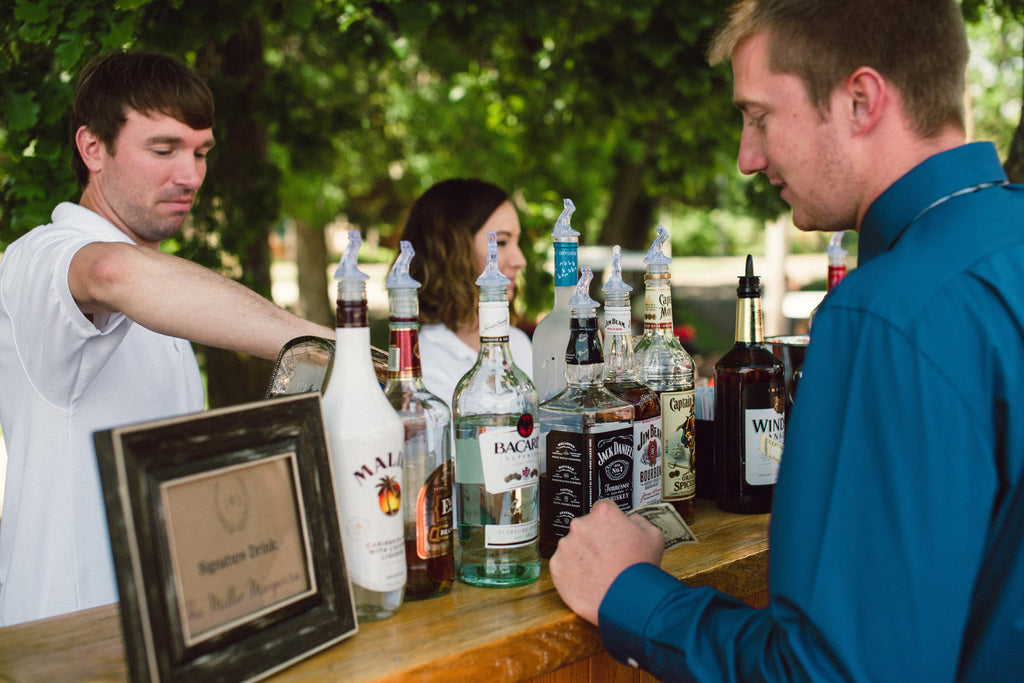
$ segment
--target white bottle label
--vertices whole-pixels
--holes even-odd
[[[484,485],[487,492],[491,494],[499,494],[539,483],[539,430],[532,429],[532,423],[529,436],[522,436],[517,426],[495,426],[481,427],[478,432],[479,451]]]
[[[684,500],[694,497],[696,491],[694,466],[695,454],[695,416],[694,389],[680,391],[663,391],[659,396],[662,414],[663,464],[662,477],[663,501]]]
[[[507,302],[499,301],[495,302],[479,302],[479,334],[481,338],[507,338],[509,334],[510,321],[509,314],[509,306]]]
[[[489,549],[508,549],[526,546],[537,541],[538,537],[538,519],[528,522],[513,524],[485,525],[485,547]]]
[[[613,307],[605,306],[605,330],[606,336],[612,333],[627,334],[631,334],[631,309],[627,307]]]
[[[633,508],[662,503],[662,421],[660,416],[634,421],[634,463]]]
[[[749,409],[745,411],[745,460],[744,477],[747,484],[754,485],[772,485],[776,483],[784,445],[785,423],[784,413],[778,412],[771,408]]]
[[[371,439],[360,439],[351,437],[344,439],[344,448],[353,451],[367,453],[368,457],[354,469],[335,473],[347,569],[353,583],[371,591],[388,592],[402,588],[406,580],[406,571],[403,518],[401,513],[402,483],[402,443],[383,449]]]

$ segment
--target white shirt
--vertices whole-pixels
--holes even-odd
[[[454,410],[453,398],[455,387],[459,381],[474,365],[478,355],[478,351],[470,347],[453,331],[443,323],[421,325],[419,332],[419,343],[421,363],[424,384],[429,391],[442,399]],[[514,326],[509,327],[509,344],[514,364],[532,378],[532,345],[527,333]]]
[[[118,595],[103,498],[92,435],[97,430],[202,410],[205,402],[202,380],[190,343],[144,329],[120,313],[94,317],[95,324],[81,313],[68,287],[68,273],[73,254],[90,242],[130,242],[129,238],[104,218],[76,204],[60,203],[52,213],[53,223],[38,227],[9,246],[0,261],[0,417],[9,460],[0,534],[0,625],[4,626],[117,601]]]

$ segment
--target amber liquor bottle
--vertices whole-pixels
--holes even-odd
[[[389,295],[389,360],[387,380],[384,392],[403,422],[405,433],[403,476],[407,497],[403,510],[407,572],[405,600],[425,599],[446,594],[452,587],[455,571],[454,549],[453,470],[451,455],[451,412],[445,402],[427,390],[423,382],[418,343],[418,282],[409,275],[409,264],[415,252],[410,242],[401,241],[399,255],[386,282]]]
[[[785,388],[784,365],[764,345],[760,279],[754,275],[752,257],[747,255],[745,275],[738,278],[735,345],[715,364],[715,394],[714,457],[719,476],[718,506],[724,511],[742,513],[769,513],[783,449],[785,429]]]

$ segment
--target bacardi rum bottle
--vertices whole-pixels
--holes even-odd
[[[611,393],[633,405],[634,411],[633,443],[634,447],[633,482],[633,508],[662,502],[662,437],[661,410],[658,396],[651,388],[637,380],[632,335],[630,295],[631,287],[621,278],[621,250],[617,244],[613,249],[611,275],[602,289],[605,295],[605,315],[604,328],[605,358],[604,385]]]
[[[384,394],[377,380],[371,358],[365,282],[369,277],[358,269],[357,261],[361,240],[358,230],[349,231],[349,242],[335,276],[338,280],[336,347],[332,373],[323,400],[324,417],[347,567],[352,586],[357,617],[361,622],[390,617],[401,605],[406,578],[405,546],[402,514],[404,430],[401,419]]]
[[[585,265],[570,303],[571,329],[566,351],[567,385],[565,389],[540,405],[541,465],[541,555],[548,558],[554,553],[559,539],[567,534],[572,519],[589,513],[596,500],[604,497],[616,502],[623,511],[629,511],[633,504],[633,405],[611,394],[603,385],[604,358],[598,333],[597,302],[589,298],[589,287],[593,276],[590,266]]]
[[[578,279],[578,241],[579,233],[571,228],[570,220],[576,206],[567,197],[564,201],[564,208],[553,229],[555,286],[554,305],[551,311],[540,320],[534,332],[532,341],[533,357],[533,378],[540,402],[546,400],[562,390],[566,384],[566,373],[565,351],[569,336],[569,300],[573,293]]]
[[[672,504],[687,523],[695,519],[696,476],[695,471],[695,412],[694,391],[695,381],[693,360],[674,335],[670,266],[672,259],[661,251],[668,238],[668,231],[659,224],[656,236],[644,259],[647,269],[645,280],[644,331],[635,348],[639,379],[658,394],[661,409],[663,457],[662,478],[662,500]]]
[[[719,475],[719,507],[725,511],[743,513],[768,513],[770,509],[784,444],[785,424],[785,389],[784,366],[764,345],[761,303],[761,288],[759,278],[754,275],[752,257],[747,255],[745,275],[740,277],[737,294],[735,346],[715,364],[715,411],[714,430],[715,460]]]
[[[415,251],[409,241],[400,241],[401,252],[386,282],[389,294],[389,366],[385,394],[401,418],[405,432],[403,475],[407,498],[403,507],[406,559],[408,575],[405,593],[406,601],[443,595],[449,591],[454,579],[454,556],[453,467],[451,457],[451,413],[446,403],[426,389],[423,382],[418,343],[418,282],[409,275],[409,265]]]
[[[538,406],[537,393],[528,375],[514,364],[508,342],[509,314],[507,295],[508,278],[498,270],[496,234],[489,232],[486,268],[476,282],[480,288],[479,307],[480,350],[474,366],[458,383],[454,392],[455,468],[457,520],[457,578],[472,585],[498,587],[522,585],[536,580],[541,569],[538,548],[539,518],[539,435],[535,423]]]

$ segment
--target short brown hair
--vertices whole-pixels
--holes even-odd
[[[410,275],[422,283],[419,293],[420,319],[423,323],[442,323],[453,330],[473,321],[477,313],[478,289],[475,283],[480,274],[473,243],[474,236],[499,206],[510,199],[508,193],[496,185],[477,179],[449,179],[435,184],[420,196],[411,208],[401,239],[409,241],[416,252],[410,266]]]
[[[72,164],[79,187],[83,188],[88,184],[89,172],[74,142],[78,129],[84,125],[102,142],[110,153],[114,153],[114,144],[131,108],[142,114],[158,112],[176,119],[196,130],[212,129],[214,120],[214,103],[210,90],[198,73],[177,59],[162,54],[115,52],[94,58],[83,70],[76,88],[71,115]]]
[[[929,139],[951,125],[963,130],[965,73],[969,53],[962,15],[955,0],[740,0],[732,6],[714,36],[707,56],[712,66],[729,59],[740,44],[757,33],[767,31],[770,41],[770,67],[777,72],[794,74],[803,80],[811,103],[824,114],[833,92],[856,68],[869,65],[899,89],[907,115],[918,134]]]

